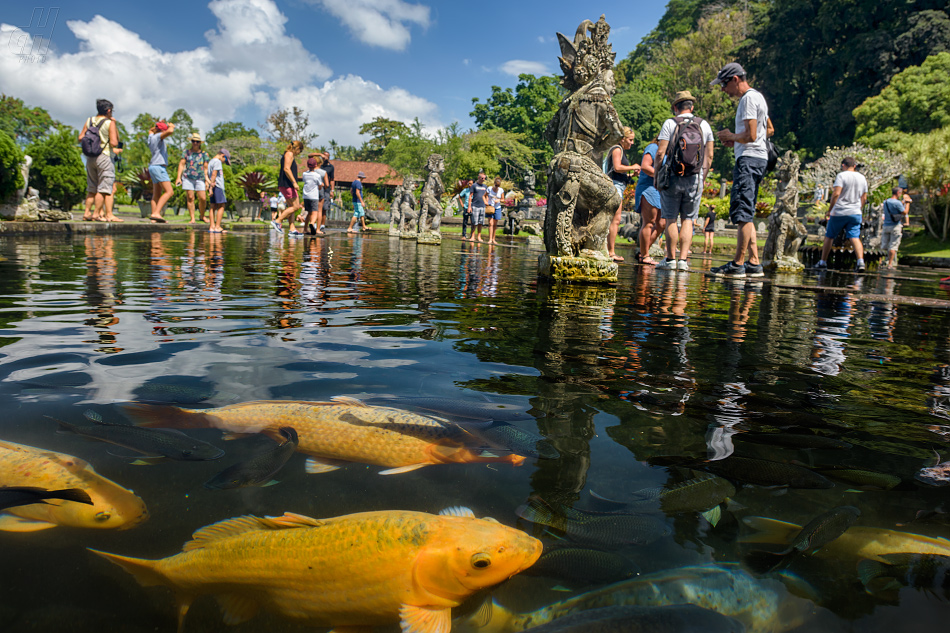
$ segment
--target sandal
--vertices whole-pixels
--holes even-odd
[[[616,263],[620,263],[626,260],[625,259],[625,258],[621,256],[615,254],[611,256],[612,261]]]

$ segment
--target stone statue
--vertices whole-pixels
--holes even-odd
[[[769,269],[785,272],[801,271],[804,267],[798,257],[798,250],[807,235],[807,229],[797,218],[799,191],[798,185],[800,161],[791,151],[787,151],[779,160],[777,174],[778,184],[776,194],[776,202],[772,213],[769,218],[768,233],[762,256],[764,266]]]
[[[399,229],[401,235],[411,234],[415,234],[419,214],[417,208],[418,202],[414,194],[415,182],[411,177],[407,177],[403,183],[403,191],[400,197],[399,212]]]
[[[586,19],[578,28],[573,41],[557,33],[562,55],[559,59],[564,74],[561,83],[569,93],[562,101],[557,112],[547,126],[545,137],[556,153],[549,166],[547,196],[548,205],[544,228],[546,253],[540,257],[539,275],[556,279],[595,282],[612,282],[617,280],[617,265],[607,256],[606,239],[612,217],[621,202],[621,196],[601,168],[602,153],[622,138],[622,127],[610,98],[616,90],[612,71],[615,54],[607,40],[610,28],[602,15],[596,24]]]
[[[389,234],[391,235],[398,236],[399,232],[400,218],[400,205],[403,192],[405,188],[405,178],[403,183],[397,186],[393,192],[393,197],[390,206],[390,223]]]
[[[515,206],[506,207],[506,221],[503,233],[511,235],[518,235],[525,220],[525,213],[522,209],[524,205],[520,204]]]
[[[431,154],[428,159],[426,167],[428,174],[426,182],[422,189],[418,225],[418,233],[421,234],[430,232],[438,234],[442,215],[441,196],[446,192],[440,174],[445,171],[444,158],[438,154]]]
[[[525,172],[523,179],[524,200],[529,201],[535,198],[537,193],[535,190],[536,182],[536,178],[534,172],[529,167]]]

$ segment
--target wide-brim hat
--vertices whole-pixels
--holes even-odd
[[[199,133],[196,132],[191,134],[188,138],[189,141],[192,141],[203,142],[203,139]]]
[[[675,106],[680,103],[686,101],[696,101],[696,99],[688,89],[684,91],[680,91],[676,93],[672,102],[672,106]]]

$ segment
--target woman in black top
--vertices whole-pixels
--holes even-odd
[[[285,198],[288,206],[271,223],[273,229],[282,233],[281,223],[284,219],[290,217],[290,235],[304,235],[297,231],[294,222],[295,213],[302,207],[298,190],[296,157],[303,151],[303,143],[298,140],[288,144],[280,160],[280,169],[278,179],[278,188]]]
[[[629,176],[631,172],[635,175],[639,173],[641,168],[638,164],[630,165],[625,152],[631,148],[635,140],[635,133],[630,127],[623,127],[623,137],[619,144],[612,147],[608,150],[607,160],[608,174],[621,196],[621,202],[616,211],[611,223],[607,239],[608,256],[615,262],[621,262],[625,259],[615,253],[615,244],[622,216],[623,202],[623,194],[630,180]]]

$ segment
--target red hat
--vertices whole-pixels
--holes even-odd
[[[160,131],[165,131],[169,128],[167,122],[163,121],[160,121],[156,122],[155,127]]]

